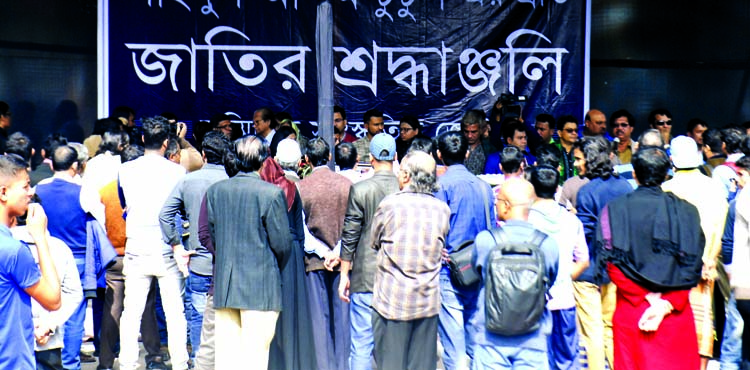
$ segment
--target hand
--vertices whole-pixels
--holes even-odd
[[[450,256],[446,248],[443,248],[441,251],[441,256],[443,264],[448,264],[450,261]]]
[[[177,263],[177,266],[180,271],[185,277],[189,276],[189,272],[188,268],[190,256],[195,254],[195,251],[191,251],[185,250],[181,244],[173,246],[174,257]]]
[[[28,205],[27,220],[27,229],[32,237],[36,241],[45,238],[47,233],[47,217],[45,212],[41,205],[36,203],[32,203]]]
[[[710,282],[715,280],[718,276],[718,274],[716,268],[716,262],[712,260],[707,260],[709,261],[704,261],[704,263],[702,269],[702,273],[701,275],[702,279]]]
[[[44,327],[37,325],[35,325],[34,334],[37,345],[42,346],[46,344],[49,340],[52,333],[51,329],[45,326]]]
[[[329,271],[333,271],[333,270],[340,262],[340,258],[337,254],[332,251],[328,251],[330,252],[325,256],[324,261],[324,267]]]
[[[185,139],[187,132],[187,128],[185,123],[183,122],[178,122],[177,125],[177,136],[183,139]]]
[[[646,298],[651,306],[645,310],[638,323],[639,329],[648,332],[655,332],[659,327],[664,318],[671,312],[673,308],[669,302],[661,298],[661,294],[657,293],[649,293]]]
[[[349,289],[350,283],[350,279],[349,281],[348,275],[343,275],[343,273],[340,277],[340,281],[339,285],[338,290],[339,297],[343,302],[350,303],[350,297],[349,299],[350,293]]]

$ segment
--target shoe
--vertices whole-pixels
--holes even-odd
[[[146,369],[166,370],[170,369],[161,361],[154,360],[147,362]]]
[[[95,362],[97,361],[95,357],[92,355],[84,353],[80,353],[79,358],[80,356],[80,362],[83,363],[90,363]]]
[[[114,370],[111,368],[106,368],[98,366],[97,365],[96,370]]]

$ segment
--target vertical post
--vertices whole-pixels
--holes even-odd
[[[332,170],[335,166],[334,145],[333,110],[334,103],[333,78],[333,48],[332,44],[333,34],[333,21],[332,6],[328,1],[324,1],[317,7],[316,32],[316,55],[317,69],[318,109],[318,136],[324,139],[329,145],[331,149],[331,161],[329,161],[329,166]]]
[[[585,27],[584,58],[584,71],[583,102],[583,110],[582,117],[590,108],[590,62],[591,22],[591,0],[585,0]]]

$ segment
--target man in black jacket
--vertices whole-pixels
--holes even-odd
[[[371,369],[371,355],[374,344],[371,315],[372,311],[371,306],[374,276],[376,265],[376,251],[371,248],[370,232],[373,216],[381,200],[387,196],[399,191],[398,179],[393,172],[393,162],[395,158],[396,148],[395,140],[388,134],[382,133],[373,137],[370,143],[370,160],[374,173],[373,177],[353,185],[350,190],[342,235],[341,268],[339,287],[339,296],[341,300],[350,303],[351,319],[351,341],[350,364],[352,370],[363,369]],[[348,273],[355,261],[351,279]]]

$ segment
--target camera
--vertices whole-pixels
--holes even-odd
[[[511,94],[503,93],[498,99],[496,103],[501,105],[501,112],[503,119],[512,118],[517,118],[521,117],[522,108],[521,104],[527,102],[527,96],[521,95],[515,95]]]

